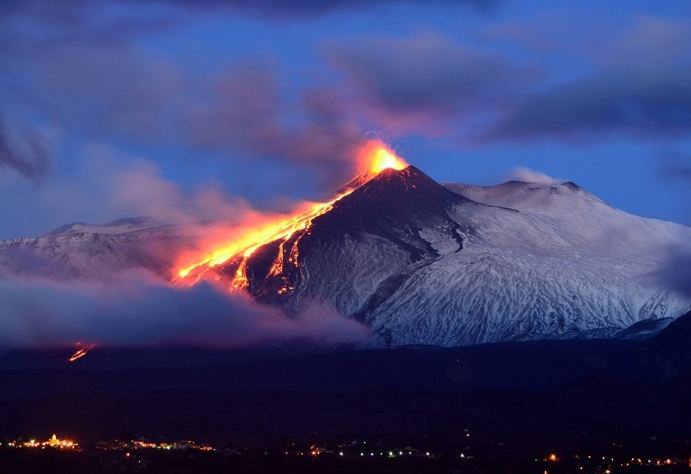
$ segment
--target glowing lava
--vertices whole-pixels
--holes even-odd
[[[298,208],[295,216],[268,222],[257,226],[258,227],[240,230],[234,238],[212,249],[196,263],[182,268],[177,272],[177,276],[181,279],[193,277],[198,280],[199,272],[224,263],[237,255],[242,253],[243,260],[236,273],[233,284],[233,288],[242,288],[246,286],[245,266],[247,260],[257,248],[267,243],[278,240],[287,241],[296,231],[307,230],[313,219],[329,211],[335,202],[350,193],[353,189],[348,189],[331,200],[323,203],[309,203]],[[282,269],[282,258],[283,252],[281,252],[281,262],[274,262],[271,273],[278,274]],[[296,265],[298,256],[297,247],[292,247],[289,260]]]
[[[90,344],[76,343],[77,350],[68,358],[68,363],[73,363],[87,355],[91,350],[95,348],[95,344]]]
[[[377,174],[386,169],[391,169],[400,170],[405,169],[408,165],[403,159],[398,156],[388,147],[379,142],[368,142],[363,148],[360,153],[360,161],[365,163],[369,174]]]
[[[280,241],[278,254],[269,271],[268,276],[283,278],[283,286],[277,291],[281,295],[293,289],[282,275],[286,262],[295,267],[299,267],[299,250],[298,245],[303,235],[308,234],[313,220],[331,210],[336,202],[349,194],[381,171],[391,168],[401,170],[408,166],[406,162],[396,155],[389,147],[378,141],[370,141],[363,146],[357,159],[364,179],[355,181],[359,184],[347,188],[326,202],[309,202],[297,207],[293,213],[270,219],[263,219],[261,223],[240,227],[231,238],[203,251],[193,259],[192,263],[182,265],[175,273],[177,282],[195,284],[208,269],[225,263],[238,256],[241,258],[232,281],[231,289],[245,289],[249,284],[247,276],[247,265],[249,257],[260,247],[271,242]]]

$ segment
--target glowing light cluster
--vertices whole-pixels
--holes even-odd
[[[80,448],[76,441],[68,439],[59,439],[55,433],[48,440],[42,441],[31,439],[27,441],[11,441],[7,443],[9,447],[19,448],[42,449],[50,448],[64,450],[75,450]]]
[[[283,285],[278,289],[278,294],[285,294],[293,289],[283,275],[286,263],[298,268],[299,264],[299,243],[301,238],[309,233],[313,220],[331,210],[336,202],[353,192],[357,187],[349,187],[326,202],[308,202],[296,207],[293,213],[272,218],[263,218],[254,223],[236,228],[231,237],[209,246],[190,258],[175,271],[175,282],[194,285],[208,269],[225,263],[236,257],[241,258],[234,275],[230,289],[244,289],[249,285],[247,270],[248,260],[258,248],[271,242],[280,241],[278,254],[270,268],[268,276],[283,278]],[[369,141],[363,145],[358,155],[358,166],[363,180],[358,180],[359,186],[385,169],[401,170],[408,166],[406,162],[380,141]],[[285,245],[291,245],[288,250]],[[288,256],[287,263],[284,255]]]
[[[190,440],[167,442],[153,442],[141,439],[131,441],[131,448],[136,450],[139,449],[164,450],[165,451],[190,449],[194,450],[211,452],[209,451],[216,451],[212,446],[200,444]]]

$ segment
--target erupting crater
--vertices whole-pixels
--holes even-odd
[[[266,277],[278,278],[282,282],[276,292],[280,295],[290,292],[293,288],[285,275],[285,266],[299,267],[300,250],[299,245],[303,236],[309,235],[313,220],[333,209],[334,204],[360,187],[385,170],[403,170],[409,165],[389,147],[380,141],[367,141],[358,152],[357,161],[361,174],[350,182],[330,200],[323,202],[305,202],[298,206],[292,213],[239,228],[235,234],[222,242],[205,248],[175,271],[174,283],[193,285],[197,283],[208,270],[228,263],[233,269],[230,290],[246,289],[249,285],[247,265],[250,257],[261,247],[271,243],[279,243],[275,259],[271,263]]]

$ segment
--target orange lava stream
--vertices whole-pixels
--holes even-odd
[[[82,358],[88,354],[91,350],[95,348],[95,344],[85,344],[77,343],[78,350],[68,358],[68,363],[72,363]]]
[[[285,265],[284,258],[285,245],[296,232],[304,232],[292,244],[288,256],[288,262],[297,268],[299,256],[298,242],[304,233],[308,233],[313,220],[331,210],[336,202],[354,191],[356,187],[345,189],[327,202],[306,203],[299,207],[293,215],[253,225],[245,226],[227,240],[203,251],[195,258],[194,263],[182,266],[175,271],[175,282],[195,284],[206,270],[227,262],[240,254],[242,259],[236,270],[232,284],[232,289],[242,289],[247,287],[249,283],[246,272],[248,259],[258,248],[271,242],[280,241],[278,256],[270,268],[268,275],[275,277],[281,276]],[[396,155],[390,148],[378,141],[370,141],[363,146],[358,158],[360,169],[364,169],[363,176],[370,178],[385,169],[391,168],[399,170],[408,166],[406,162]],[[280,295],[292,289],[284,279],[284,285],[279,291]]]
[[[196,263],[181,269],[177,272],[177,276],[183,279],[206,267],[213,267],[224,263],[233,257],[241,253],[245,260],[253,254],[255,250],[264,244],[278,240],[286,240],[296,232],[307,228],[313,219],[327,212],[332,208],[334,203],[353,191],[350,189],[338,195],[330,201],[322,203],[313,203],[296,216],[274,222],[269,222],[254,228],[249,228],[237,235],[231,240],[213,249],[209,253]],[[241,263],[236,276],[236,286],[245,286],[240,282],[244,277],[239,274],[243,272],[243,266]],[[280,269],[276,268],[275,273]]]

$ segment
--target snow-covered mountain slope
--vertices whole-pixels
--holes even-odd
[[[83,234],[109,234],[113,235],[163,227],[162,223],[151,217],[133,217],[118,219],[103,225],[87,224],[82,222],[65,225],[51,231],[46,235],[53,236],[82,233]]]
[[[540,184],[515,181],[509,181],[497,186],[473,186],[461,184],[446,184],[447,188],[476,201],[495,206],[500,206],[518,210],[550,224],[562,235],[581,248],[610,255],[614,253],[627,254],[638,252],[646,254],[659,254],[661,247],[670,242],[683,242],[688,236],[689,229],[683,226],[667,222],[635,216],[613,208],[572,182],[565,182],[561,184]]]
[[[660,286],[652,276],[665,264],[669,248],[691,242],[691,229],[671,223],[636,217],[613,208],[571,183],[551,185],[510,182],[492,187],[438,184],[413,166],[402,170],[387,169],[372,178],[358,180],[359,188],[333,204],[332,208],[283,241],[270,242],[253,252],[246,262],[247,291],[259,301],[284,308],[289,313],[296,313],[315,302],[329,304],[342,314],[359,320],[372,329],[376,342],[390,345],[415,344],[455,345],[508,340],[584,337],[613,337],[641,321],[674,319],[691,308],[691,303]],[[149,218],[130,218],[103,225],[70,224],[40,237],[0,241],[0,274],[49,277],[106,278],[123,270],[143,268],[169,277],[173,258],[190,244],[184,228],[160,224]],[[235,276],[242,259],[234,258],[214,270],[231,279]]]
[[[167,271],[170,267],[171,249],[178,247],[182,241],[175,228],[163,225],[148,217],[138,217],[117,220],[103,225],[76,223],[63,226],[39,237],[0,241],[0,276],[10,274],[16,276],[39,277],[82,278],[86,279],[95,278],[106,279],[120,271],[131,269],[144,269],[159,273]]]
[[[340,313],[360,319],[372,328],[379,341],[391,344],[433,344],[450,345],[521,339],[611,336],[641,320],[677,317],[689,308],[691,304],[657,286],[650,275],[663,263],[668,246],[691,239],[691,230],[678,225],[632,216],[610,207],[571,183],[553,187],[513,182],[492,188],[451,187],[455,192],[441,186],[413,167],[401,171],[387,170],[335,204],[331,211],[315,219],[309,231],[296,236],[288,245],[267,244],[252,256],[248,265],[249,291],[261,300],[296,312],[314,299],[333,305]],[[280,275],[267,273],[280,253],[294,245],[298,248],[299,266],[284,265]],[[232,276],[236,270],[232,262],[221,271]],[[283,284],[290,291],[279,291]]]

